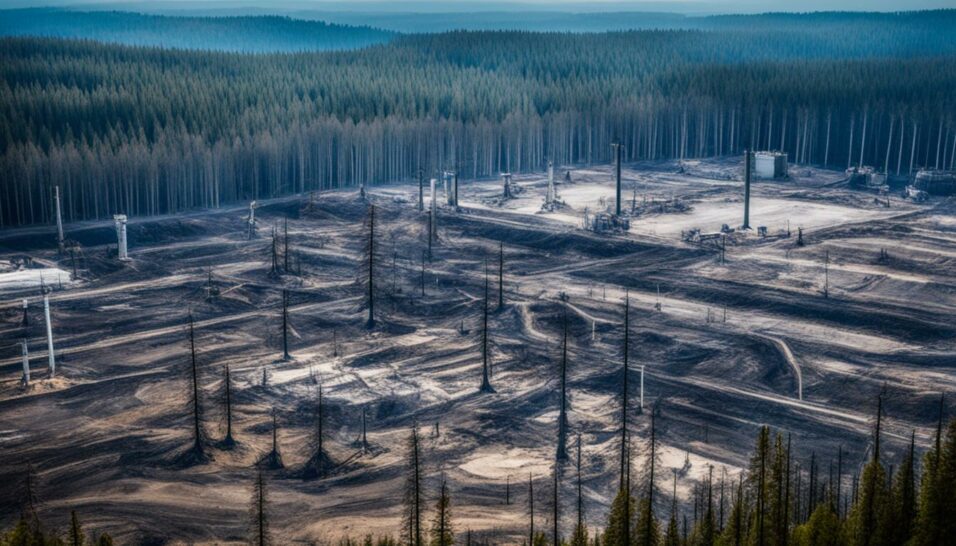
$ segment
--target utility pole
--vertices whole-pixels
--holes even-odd
[[[751,166],[751,150],[745,150],[744,155],[745,167],[744,210],[744,216],[742,228],[745,229],[750,229],[749,219],[750,207]]]
[[[44,292],[44,311],[46,328],[48,351],[48,363],[50,375],[51,378],[55,377],[56,368],[52,330],[50,314],[49,295]]]
[[[622,144],[616,142],[611,145],[614,151],[615,163],[616,194],[615,216],[621,216],[621,174],[622,150]]]
[[[425,211],[424,210],[423,194],[424,188],[424,169],[419,166],[418,175],[419,188],[418,203],[418,208],[419,212]]]

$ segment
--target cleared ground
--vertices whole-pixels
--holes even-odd
[[[502,202],[499,181],[463,181],[458,212],[440,206],[437,243],[420,287],[427,220],[417,209],[417,185],[371,188],[377,223],[378,326],[366,330],[362,276],[366,205],[353,190],[271,201],[258,210],[259,236],[247,238],[244,207],[130,222],[130,262],[123,266],[106,255],[115,238],[109,222],[68,226],[68,236],[82,243],[78,279],[70,279],[71,258],[56,256],[51,230],[35,228],[0,232],[0,267],[24,256],[59,272],[0,273],[0,483],[16,483],[28,461],[37,467],[46,516],[63,519],[75,508],[91,528],[109,531],[124,542],[239,542],[245,537],[254,463],[271,448],[273,408],[285,470],[270,471],[274,532],[283,543],[398,531],[402,491],[404,443],[413,421],[423,430],[429,491],[435,492],[442,472],[450,481],[457,529],[502,542],[517,542],[525,531],[528,474],[535,475],[539,524],[548,525],[557,423],[559,342],[563,312],[570,317],[570,423],[583,442],[587,521],[602,526],[616,485],[624,291],[632,300],[631,401],[637,407],[639,366],[645,366],[645,407],[660,404],[661,490],[670,491],[672,467],[679,474],[679,493],[685,501],[710,464],[733,477],[746,462],[758,425],[793,434],[796,456],[806,464],[813,451],[825,466],[841,446],[854,454],[846,483],[865,455],[877,393],[886,386],[887,458],[896,463],[913,429],[921,446],[929,444],[939,393],[956,391],[956,268],[956,208],[947,200],[918,205],[842,187],[839,173],[793,167],[791,181],[755,183],[750,224],[768,227],[769,237],[736,233],[729,236],[723,263],[715,245],[684,242],[680,233],[697,227],[708,233],[743,221],[739,165],[732,160],[635,164],[624,170],[625,209],[638,211],[628,235],[598,235],[581,230],[583,216],[613,204],[613,179],[609,167],[572,168],[570,184],[557,168],[562,209],[540,213],[547,185],[543,175],[517,176],[518,197]],[[194,314],[212,463],[183,468],[176,459],[189,442],[186,314]],[[328,406],[329,452],[339,466],[327,478],[302,480],[317,388],[311,376],[322,383]],[[486,264],[490,274],[494,394],[479,394],[481,313]],[[223,433],[222,375],[227,363],[233,371],[236,451],[214,448]],[[39,278],[50,287],[59,377],[48,381]],[[287,219],[292,273],[271,276],[271,226],[281,232]],[[280,361],[280,289],[290,289],[291,362]],[[19,339],[29,338],[34,384],[21,389]],[[573,522],[573,465],[563,467],[565,533]],[[634,413],[634,456],[643,459],[649,415]],[[504,308],[497,309],[498,243],[505,245]],[[14,489],[3,487],[0,504],[6,523],[16,515]],[[360,452],[362,408],[367,408],[371,452]],[[29,326],[22,326],[21,298],[30,300]],[[682,213],[659,202],[679,197]],[[220,295],[206,298],[209,277]],[[662,494],[661,515],[671,502]]]

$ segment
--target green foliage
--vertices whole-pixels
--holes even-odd
[[[607,546],[627,546],[625,539],[625,524],[630,531],[630,537],[634,536],[634,527],[636,523],[636,518],[637,512],[635,499],[625,488],[621,488],[612,502],[608,519],[608,523],[603,536],[603,543]]]
[[[790,543],[794,546],[839,546],[844,543],[842,539],[842,524],[830,503],[821,503],[814,511],[807,523],[797,526],[793,531],[793,539]]]

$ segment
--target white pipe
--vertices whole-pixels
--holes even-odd
[[[50,374],[51,378],[55,376],[55,363],[54,348],[50,315],[49,298],[48,294],[44,294],[44,311],[46,324],[46,328],[48,348],[48,358]]]
[[[60,197],[59,186],[55,186],[55,204],[58,239],[58,249],[61,253],[64,249],[64,234],[62,222],[61,207],[61,201]]]
[[[28,349],[28,345],[26,340],[21,340],[22,350],[23,381],[23,385],[29,385],[30,379],[29,356]]]

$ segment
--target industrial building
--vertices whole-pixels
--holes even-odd
[[[931,195],[951,195],[956,194],[956,172],[952,171],[947,171],[927,169],[922,169],[916,175],[914,185],[917,190],[923,191]]]
[[[786,153],[765,151],[765,152],[755,152],[755,163],[754,165],[756,177],[767,179],[775,179],[786,178],[788,175],[788,157]]]

